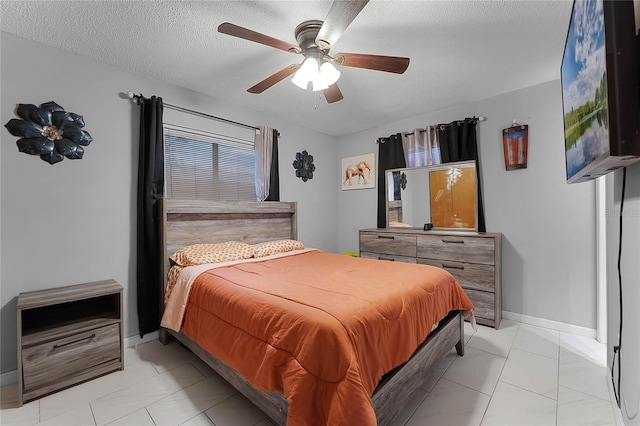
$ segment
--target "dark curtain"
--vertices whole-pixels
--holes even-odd
[[[394,184],[394,200],[398,201],[402,199],[401,196],[401,173],[398,171],[392,173]]]
[[[161,98],[153,96],[149,99],[140,98],[140,132],[138,178],[137,217],[137,305],[140,336],[159,329],[160,319],[161,287],[161,265],[159,241],[160,237],[160,215],[158,205],[158,199],[162,197],[164,192],[164,155],[163,132],[163,103]]]
[[[486,232],[480,176],[480,170],[481,168],[477,145],[477,118],[466,118],[465,120],[439,125],[439,142],[441,151],[442,163],[472,160],[476,160],[476,171],[478,214],[478,232]]]
[[[387,138],[380,138],[378,145],[379,150],[378,155],[378,166],[377,170],[378,176],[377,186],[378,190],[378,195],[377,228],[386,228],[386,202],[385,179],[385,171],[389,169],[402,168],[406,167],[402,142],[402,138],[400,132]]]
[[[279,175],[278,152],[278,142],[279,132],[273,128],[273,136],[272,157],[270,173],[269,189],[269,193],[265,201],[280,201],[279,188]]]

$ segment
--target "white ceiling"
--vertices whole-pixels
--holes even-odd
[[[344,96],[344,100],[328,105],[319,92],[303,91],[286,79],[259,95],[249,94],[246,89],[288,65],[301,62],[301,56],[216,32],[218,24],[227,21],[296,45],[293,29],[304,20],[324,19],[332,4],[332,0],[290,1],[5,1],[1,2],[1,30],[82,55],[246,107],[282,116],[303,126],[333,135],[344,135],[407,118],[493,96],[559,78],[559,70],[571,9],[571,1],[487,1],[434,1],[372,0],[355,19],[331,49],[330,53],[347,52],[411,57],[409,69],[401,75],[355,68],[339,67],[342,74],[338,84]],[[136,87],[122,87],[123,91],[136,91]]]

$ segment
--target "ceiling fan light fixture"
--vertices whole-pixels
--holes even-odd
[[[291,81],[303,90],[324,91],[324,96],[328,103],[334,103],[344,98],[336,83],[342,75],[334,66],[361,68],[399,74],[405,73],[411,58],[391,56],[350,53],[340,53],[330,56],[330,50],[342,34],[370,0],[333,0],[331,7],[324,21],[318,20],[308,20],[299,24],[294,31],[297,46],[228,22],[218,25],[218,32],[288,52],[302,55],[304,58],[301,64],[292,64],[276,72],[248,89],[247,92],[255,94],[261,93],[295,73]]]
[[[305,90],[307,89],[308,83],[316,80],[319,75],[318,62],[315,58],[311,57],[307,57],[303,62],[301,66],[295,74],[292,81],[295,85]]]
[[[340,76],[340,71],[338,71],[332,63],[325,60],[320,67],[319,71],[322,78],[328,87],[329,86],[337,82]]]
[[[297,86],[302,89],[305,90],[308,88],[308,84],[309,80],[308,80],[301,74],[296,73],[292,79],[291,81]]]
[[[320,74],[318,74],[314,79],[312,82],[312,90],[314,91],[318,91],[328,89],[329,85],[327,84],[326,83]]]
[[[318,60],[313,57],[308,57],[303,62],[291,81],[297,86],[305,90],[307,89],[310,82],[312,83],[312,90],[315,91],[326,90],[329,86],[333,84],[338,80],[340,73],[330,62],[323,60],[321,65],[319,65]]]

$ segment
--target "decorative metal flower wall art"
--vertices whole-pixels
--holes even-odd
[[[85,125],[83,117],[77,114],[65,111],[63,107],[52,101],[41,104],[39,108],[31,104],[18,104],[16,113],[21,119],[12,119],[4,125],[12,135],[22,137],[17,141],[18,151],[33,155],[40,155],[40,158],[52,164],[58,163],[66,157],[70,159],[82,159],[84,152],[83,146],[89,145],[93,139],[88,132],[81,129]]]
[[[407,178],[405,173],[403,171],[400,176],[400,185],[402,190],[405,190],[408,182],[407,183]]]
[[[300,178],[305,182],[308,180],[313,178],[313,173],[315,170],[315,166],[313,163],[313,156],[308,154],[307,150],[303,150],[302,153],[296,153],[296,157],[293,162],[293,166],[296,170],[296,176]]]

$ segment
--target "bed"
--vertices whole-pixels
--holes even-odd
[[[301,343],[300,350],[272,343],[270,335],[259,336],[260,347],[246,346],[251,349],[268,348],[264,359],[279,359],[278,369],[268,365],[263,368],[251,367],[248,359],[238,360],[238,352],[225,353],[225,345],[218,344],[204,325],[195,326],[194,318],[206,315],[201,307],[206,305],[197,289],[193,291],[187,310],[183,326],[176,329],[162,328],[159,337],[164,344],[172,335],[202,359],[278,424],[323,424],[352,423],[357,418],[359,424],[389,424],[405,403],[428,376],[429,371],[455,346],[457,353],[463,355],[464,327],[462,306],[471,307],[454,288],[448,297],[456,298],[458,309],[440,314],[426,340],[420,337],[410,349],[398,347],[384,351],[370,350],[377,344],[375,335],[368,340],[368,349],[352,350],[349,342],[354,333],[329,337],[328,343],[311,350]],[[182,247],[192,244],[240,241],[251,244],[280,239],[297,239],[296,203],[276,202],[223,202],[191,201],[163,199],[161,205],[163,276],[167,276],[170,255]],[[248,273],[260,276],[265,269],[304,271],[307,276],[311,264],[331,264],[333,269],[349,269],[352,265],[347,262],[366,262],[369,269],[383,265],[378,261],[351,258],[307,249],[270,259],[215,269],[198,276],[197,282],[205,281],[205,274],[217,282],[202,293],[219,292],[226,295],[226,281],[243,284],[243,274]],[[234,303],[251,299],[251,303],[260,304],[264,298],[270,300],[275,296],[282,296],[285,304],[300,296],[293,289],[291,294],[273,294],[282,291],[266,277],[262,284],[241,290],[251,292],[251,297],[232,295]],[[333,323],[338,319],[338,328],[350,321],[357,328],[362,321],[350,318],[347,312],[324,302],[329,306],[318,321]],[[411,310],[403,306],[420,305],[408,295],[402,295],[403,307],[399,312],[411,320]],[[217,314],[205,318],[218,321],[215,328],[217,333],[226,333],[227,319]],[[312,299],[318,299],[320,284],[297,278],[291,282],[306,282],[302,287],[313,289]],[[275,310],[277,321],[291,314],[276,303],[265,311]],[[320,352],[320,359],[332,359],[329,364],[305,358],[304,348],[309,352]],[[395,336],[395,312],[392,320],[378,331],[389,329],[389,336]],[[312,399],[299,390],[292,394],[291,388],[315,389]],[[250,337],[267,331],[268,325],[249,331]],[[298,315],[297,308],[301,306],[308,310],[307,301],[296,304],[291,315]],[[312,419],[300,417],[309,414],[307,405],[317,410]],[[389,362],[396,363],[381,375],[379,368]],[[344,404],[362,407],[348,414]],[[231,328],[235,340],[243,333]],[[323,342],[322,331],[312,341]],[[387,358],[404,357],[401,363]],[[388,308],[376,306],[375,313]],[[431,327],[430,321],[420,327]],[[388,264],[377,273],[383,274]],[[275,356],[271,346],[278,348]],[[261,339],[270,343],[263,346]],[[369,358],[365,353],[376,353]],[[161,284],[165,288],[166,280]]]

